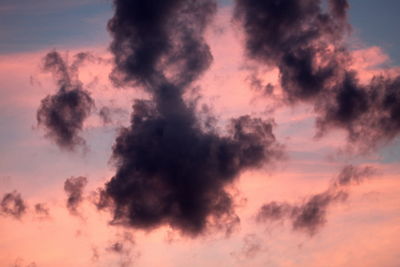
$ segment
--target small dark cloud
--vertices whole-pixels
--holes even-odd
[[[64,190],[68,196],[67,201],[67,207],[71,214],[75,215],[79,215],[78,208],[80,204],[83,200],[83,191],[85,187],[87,184],[87,178],[85,177],[80,176],[78,177],[72,177],[67,179],[64,183]]]
[[[37,203],[36,205],[35,203],[34,209],[37,216],[42,219],[49,218],[50,216],[49,208],[43,203]]]
[[[311,235],[315,234],[318,229],[323,226],[326,222],[327,211],[331,204],[340,201],[344,201],[347,197],[347,193],[343,191],[332,192],[328,191],[318,194],[311,196],[306,202],[299,206],[296,206],[292,208],[290,216],[292,220],[293,228],[296,230],[303,230],[307,232]]]
[[[116,117],[118,118],[117,121],[123,116],[127,118],[128,112],[127,113],[124,109],[120,108],[104,106],[99,110],[98,114],[104,125],[112,124],[116,122]]]
[[[354,184],[356,185],[361,183],[366,179],[367,179],[376,174],[376,169],[371,167],[358,168],[358,167],[351,165],[346,165],[339,174],[336,179],[333,180],[334,185],[337,187],[348,186]]]
[[[345,201],[348,196],[349,186],[353,184],[360,184],[362,181],[376,173],[375,169],[368,167],[357,167],[350,165],[346,165],[341,171],[337,177],[333,180],[331,185],[324,192],[313,195],[307,198],[306,200],[299,204],[292,204],[284,202],[271,202],[263,205],[260,209],[256,218],[258,222],[264,222],[281,221],[287,219],[291,221],[294,230],[303,231],[313,236],[326,222],[326,218],[328,210],[332,204]]]
[[[264,221],[265,219],[273,221],[280,220],[287,216],[293,207],[290,204],[286,203],[279,203],[274,201],[267,204],[264,204],[259,211],[257,215],[257,221]]]
[[[19,219],[26,213],[27,207],[24,201],[21,196],[17,191],[12,191],[14,192],[4,194],[2,199],[0,203],[0,210],[2,215],[14,217],[15,219]]]
[[[125,232],[121,235],[118,235],[118,240],[111,242],[111,243],[106,249],[107,252],[110,252],[116,254],[120,257],[119,260],[119,266],[122,267],[128,267],[133,265],[134,260],[140,256],[139,252],[133,250],[135,244],[133,236],[130,232]]]
[[[123,244],[119,242],[116,242],[114,243],[109,247],[106,249],[113,252],[120,253],[123,251]]]
[[[111,112],[111,111],[109,107],[102,107],[99,112],[99,115],[103,122],[103,124],[108,124],[112,123]]]
[[[274,90],[274,86],[270,83],[264,84],[262,80],[259,77],[258,78],[256,73],[251,73],[247,78],[248,82],[250,83],[250,87],[260,93],[262,96],[269,97],[273,96]]]
[[[46,136],[54,141],[60,147],[64,149],[72,150],[81,145],[85,145],[84,139],[80,136],[83,126],[84,121],[90,114],[94,107],[94,102],[89,92],[84,89],[82,84],[78,78],[78,67],[93,57],[87,53],[79,53],[74,56],[73,62],[69,65],[67,59],[64,59],[58,52],[54,51],[46,55],[43,62],[43,70],[52,73],[59,87],[58,92],[53,95],[49,95],[43,99],[37,113],[37,121],[39,126],[43,127],[46,131]]]

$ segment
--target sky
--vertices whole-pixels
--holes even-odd
[[[0,4],[0,125],[0,146],[3,153],[0,164],[0,266],[27,267],[76,266],[400,266],[398,244],[400,240],[400,166],[400,114],[400,41],[397,30],[398,1],[354,0],[344,1],[332,0],[327,3],[314,0],[290,1],[217,1],[167,1],[163,4],[149,5],[118,0],[53,1],[47,0],[2,0]]]

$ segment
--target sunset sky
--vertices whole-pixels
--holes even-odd
[[[217,0],[148,2],[119,0],[79,0],[62,1],[40,0],[1,0],[0,5],[0,144],[2,155],[0,162],[0,266],[24,267],[151,266],[278,266],[400,266],[400,37],[398,33],[400,2],[396,0],[347,0],[315,0]]]

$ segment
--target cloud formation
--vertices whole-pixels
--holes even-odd
[[[132,250],[135,246],[135,242],[133,236],[130,232],[124,232],[122,235],[120,234],[117,235],[117,240],[113,241],[105,250],[108,252],[110,252],[119,256],[119,266],[122,267],[126,267],[131,266],[134,264],[134,260],[140,257],[140,253],[137,251]]]
[[[128,113],[129,114],[125,109],[109,106],[102,106],[98,112],[98,116],[99,116],[103,124],[106,125],[107,125],[119,122],[117,118],[121,119],[121,117],[128,117]]]
[[[358,185],[364,180],[375,174],[375,170],[370,167],[363,167],[363,168],[347,165],[341,171],[337,177],[332,182],[329,188],[323,192],[311,196],[302,203],[298,204],[292,204],[284,202],[280,203],[274,201],[263,205],[260,209],[257,215],[257,221],[260,222],[277,221],[285,219],[289,219],[291,222],[294,230],[304,231],[313,236],[326,222],[327,211],[332,204],[345,201],[348,196],[349,185]]]
[[[14,192],[4,194],[4,195],[0,203],[0,214],[13,217],[16,219],[19,219],[26,213],[27,207],[24,201],[21,196],[17,191],[12,191]]]
[[[46,131],[46,137],[51,139],[61,148],[69,150],[73,150],[80,145],[85,145],[85,140],[79,135],[82,130],[84,121],[90,114],[94,107],[94,101],[91,97],[89,92],[83,88],[83,84],[78,80],[78,68],[87,60],[93,59],[91,55],[87,53],[79,53],[74,55],[72,63],[68,66],[68,61],[61,56],[57,51],[51,51],[45,57],[43,63],[43,70],[47,72],[51,72],[56,80],[59,87],[57,94],[46,96],[42,101],[37,113],[37,119],[38,125],[43,127]]]
[[[260,63],[278,67],[280,72],[280,81],[286,101],[291,104],[302,102],[312,103],[317,115],[317,135],[322,136],[332,128],[344,129],[347,133],[349,143],[364,151],[391,140],[400,134],[400,76],[378,75],[374,77],[366,84],[360,83],[358,71],[351,67],[352,59],[351,54],[344,41],[345,35],[349,32],[350,26],[347,21],[347,12],[349,5],[346,0],[329,0],[327,8],[323,7],[320,0],[302,0],[262,1],[236,0],[235,19],[242,25],[245,35],[247,57]]]
[[[216,4],[214,0],[192,1],[130,1],[114,0],[115,13],[109,24],[109,29],[113,38],[111,49],[115,57],[115,67],[111,76],[117,86],[134,86],[142,88],[150,94],[150,100],[136,100],[133,105],[133,113],[131,119],[131,126],[121,130],[113,148],[113,159],[117,168],[116,174],[107,184],[101,195],[102,202],[99,207],[111,206],[114,216],[113,223],[127,225],[142,229],[151,229],[163,225],[168,225],[184,234],[194,236],[202,233],[210,226],[224,228],[228,233],[239,220],[233,209],[233,199],[226,189],[242,171],[251,168],[258,168],[282,156],[282,148],[276,141],[272,131],[274,125],[272,121],[255,118],[246,115],[229,120],[225,135],[220,135],[213,126],[208,124],[204,125],[196,116],[195,105],[184,100],[183,95],[211,64],[212,56],[203,36],[205,30],[216,10]]]
[[[37,216],[41,219],[49,218],[50,214],[49,209],[46,205],[47,204],[41,203],[37,203],[36,205],[35,203],[34,209]]]
[[[262,241],[257,235],[253,234],[247,234],[247,235],[243,237],[243,244],[240,250],[239,251],[231,252],[230,255],[234,257],[238,260],[240,261],[245,260],[252,259],[256,258],[259,253],[262,252],[263,248],[262,245]]]
[[[68,196],[67,201],[67,207],[71,214],[75,215],[79,215],[78,208],[83,199],[83,191],[85,187],[87,184],[87,178],[85,177],[80,176],[78,177],[71,177],[67,179],[64,183],[64,190]]]

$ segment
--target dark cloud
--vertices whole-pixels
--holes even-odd
[[[39,217],[40,218],[48,218],[50,215],[49,208],[45,205],[47,204],[41,203],[36,203],[34,207],[35,212]]]
[[[85,187],[87,184],[87,178],[85,177],[80,176],[78,177],[71,177],[67,179],[64,183],[64,190],[68,196],[67,201],[67,207],[71,214],[77,215],[79,214],[78,209],[79,206],[83,199],[83,191]]]
[[[359,168],[352,165],[346,165],[341,171],[338,176],[334,181],[333,179],[333,186],[337,187],[346,186],[354,184],[356,185],[359,184],[365,180],[376,174],[376,170],[374,168],[370,167]]]
[[[119,242],[117,242],[113,243],[109,248],[108,246],[108,250],[113,252],[120,253],[123,251],[123,244]]]
[[[371,177],[376,171],[370,167],[363,167],[363,168],[347,165],[341,171],[337,177],[332,182],[328,189],[323,192],[311,196],[302,203],[298,204],[271,202],[263,205],[260,209],[257,215],[257,222],[263,222],[280,221],[288,218],[291,222],[294,230],[304,231],[313,236],[326,222],[327,211],[332,204],[345,201],[348,196],[349,185],[361,183],[364,179]]]
[[[19,219],[26,213],[27,207],[24,201],[19,193],[15,191],[12,191],[14,192],[4,194],[4,195],[0,203],[0,212],[2,215],[11,216],[15,218],[15,219]]]
[[[85,61],[90,60],[94,57],[87,53],[79,53],[75,55],[72,63],[68,66],[68,61],[61,56],[58,52],[54,51],[46,55],[43,62],[43,70],[52,73],[57,82],[59,88],[57,93],[53,95],[49,95],[43,99],[37,113],[37,117],[38,125],[46,129],[46,136],[52,139],[60,147],[65,149],[72,150],[79,145],[85,145],[84,139],[79,135],[82,130],[84,121],[90,114],[94,106],[94,102],[89,93],[84,89],[82,84],[78,78],[78,68]]]
[[[347,73],[341,87],[337,87],[337,91],[326,98],[321,97],[315,109],[321,114],[317,119],[317,126],[319,130],[319,135],[323,135],[328,130],[335,127],[339,127],[345,129],[348,133],[349,142],[359,145],[361,149],[367,151],[385,143],[397,137],[400,131],[400,77],[394,78],[379,76],[375,76],[368,85],[361,85],[358,81],[355,73]]]
[[[246,80],[252,89],[256,92],[265,97],[273,97],[275,88],[273,87],[275,86],[270,83],[264,84],[262,79],[259,76],[259,69],[254,67],[248,67],[244,68],[247,69],[250,73],[246,79]]]
[[[400,133],[400,77],[395,78],[376,76],[366,85],[360,83],[358,79],[358,73],[349,66],[352,60],[349,50],[345,45],[344,38],[350,27],[347,21],[347,10],[349,6],[347,0],[329,0],[327,9],[323,8],[320,0],[305,0],[301,1],[293,0],[270,1],[236,0],[235,19],[240,22],[244,29],[246,38],[246,49],[248,57],[256,61],[279,68],[281,85],[287,102],[292,104],[303,101],[313,104],[317,114],[318,135],[322,136],[329,128],[340,128],[346,130],[350,144],[354,144],[362,150],[368,150],[383,142],[390,141]]]
[[[242,22],[246,35],[246,50],[249,57],[279,67],[282,85],[288,98],[292,101],[311,98],[318,94],[336,73],[339,60],[336,56],[335,51],[329,51],[329,46],[336,43],[336,38],[344,32],[346,25],[342,19],[338,19],[337,15],[346,10],[339,10],[343,5],[336,4],[332,5],[329,13],[324,13],[320,6],[320,0],[307,0],[299,1],[293,0],[267,1],[236,0],[235,17]],[[321,64],[315,66],[316,56],[323,56]],[[343,14],[339,17],[343,19]]]
[[[127,113],[124,109],[120,108],[105,106],[99,110],[98,114],[104,125],[112,124],[116,122],[122,117],[128,118],[128,111]],[[116,117],[118,118],[116,121]]]
[[[328,3],[332,13],[334,16],[340,19],[346,19],[347,14],[346,13],[346,12],[349,7],[348,1],[346,0],[329,0]]]
[[[136,251],[132,251],[135,244],[135,242],[132,234],[128,232],[124,232],[122,235],[118,235],[118,240],[113,242],[112,243],[111,245],[106,248],[106,251],[114,253],[118,255],[119,255],[119,266],[121,267],[125,267],[132,266],[134,259],[139,257],[140,253]]]
[[[123,130],[120,134],[114,146],[114,159],[118,168],[117,173],[106,186],[106,194],[114,200],[115,208],[114,218],[115,222],[126,223],[139,228],[150,228],[166,223],[187,233],[199,233],[205,229],[210,218],[218,221],[223,219],[223,224],[238,220],[233,213],[231,196],[225,191],[225,186],[233,182],[240,172],[249,168],[259,167],[275,158],[280,152],[280,148],[276,143],[271,124],[260,119],[254,119],[247,116],[232,120],[228,129],[229,135],[225,137],[221,137],[212,132],[202,132],[198,125],[189,116],[191,112],[184,113],[166,117],[162,117],[154,110],[142,102],[137,102],[132,119],[133,123],[131,127]]]
[[[102,120],[104,124],[108,124],[112,123],[111,113],[111,109],[108,107],[102,107],[99,112],[99,115]]]
[[[114,17],[108,22],[109,29],[114,39],[110,48],[115,56],[116,67],[113,72],[112,78],[118,84],[134,83],[146,86],[148,90],[157,91],[166,80],[178,85],[179,89],[196,79],[209,65],[212,58],[208,45],[204,42],[203,35],[204,30],[216,9],[216,4],[213,0],[197,1],[167,0],[161,3],[155,0],[145,1],[122,1],[114,0],[115,12]]]
[[[131,126],[121,130],[113,148],[113,159],[118,170],[100,194],[101,200],[98,207],[111,207],[114,214],[113,223],[126,225],[143,229],[152,229],[161,225],[168,225],[185,234],[194,236],[204,232],[211,225],[230,232],[240,219],[234,213],[232,196],[225,190],[243,170],[261,167],[282,155],[282,148],[276,141],[272,131],[274,122],[248,116],[243,116],[229,121],[225,135],[219,135],[212,125],[207,123],[205,127],[196,115],[195,106],[184,101],[183,94],[189,90],[191,85],[209,66],[212,60],[210,50],[203,37],[204,30],[215,12],[216,4],[214,0],[190,1],[171,0],[167,1],[132,1],[114,0],[115,13],[108,26],[113,38],[111,50],[114,54],[116,65],[111,77],[118,86],[134,85],[144,88],[151,96],[150,100],[136,100],[133,105],[133,113],[131,119]]]
[[[318,229],[323,226],[326,222],[326,216],[328,208],[334,203],[346,200],[348,194],[344,191],[331,191],[329,190],[322,193],[314,195],[301,205],[292,207],[290,216],[292,220],[293,228],[296,230],[303,230],[307,232],[311,235],[315,234]]]
[[[279,203],[274,201],[263,205],[259,211],[257,216],[257,220],[259,221],[272,220],[270,221],[280,220],[287,216],[290,212],[292,208],[291,204],[285,203]]]
[[[127,267],[132,266],[133,262],[133,258],[131,254],[131,250],[127,248],[125,248],[124,244],[119,242],[116,242],[110,246],[107,250],[110,252],[112,252],[118,254],[120,258],[119,259],[118,265],[121,267]]]

